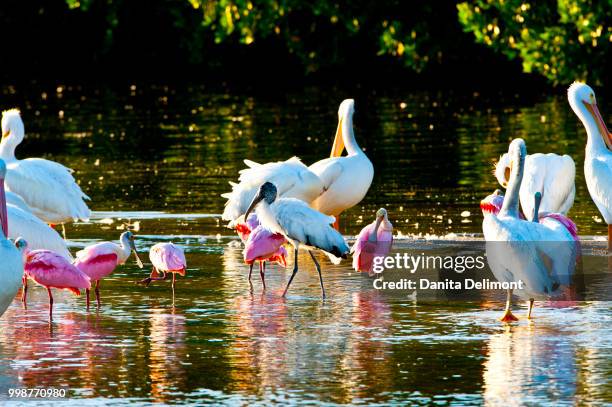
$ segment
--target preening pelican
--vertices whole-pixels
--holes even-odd
[[[277,189],[273,183],[265,182],[259,189],[257,194],[248,208],[245,215],[247,219],[250,212],[256,208],[257,214],[262,226],[274,233],[282,234],[294,247],[294,266],[292,274],[282,296],[285,296],[293,279],[298,271],[298,249],[301,244],[308,250],[318,272],[323,299],[326,296],[320,266],[313,253],[314,248],[324,252],[334,264],[338,264],[349,252],[349,248],[341,234],[330,226],[336,219],[332,216],[327,216],[309,207],[305,202],[292,198],[278,198]]]
[[[612,135],[608,130],[604,121],[598,109],[594,91],[584,83],[574,82],[568,90],[568,98],[570,105],[585,127],[587,134],[587,139],[584,168],[586,182],[590,195],[608,226],[608,251],[612,254]]]
[[[312,207],[325,214],[338,217],[343,211],[356,205],[364,198],[371,185],[374,173],[373,165],[356,141],[353,129],[354,99],[347,99],[342,102],[338,111],[339,121],[330,157],[315,163],[308,168],[319,177],[327,188],[324,193],[311,203]],[[346,147],[348,156],[341,156]]]
[[[20,113],[16,108],[3,112],[1,125],[2,129],[2,138],[0,144],[0,158],[6,161],[7,169],[7,174],[5,182],[8,190],[17,194],[30,206],[34,214],[47,223],[56,224],[80,220],[89,220],[90,211],[83,199],[90,199],[83,192],[71,174],[72,170],[56,162],[38,158],[19,160],[15,157],[15,150],[25,137],[24,126]]]
[[[540,207],[540,213],[558,213],[567,214],[573,204],[575,196],[575,164],[572,158],[567,155],[561,156],[553,153],[545,154],[539,153],[528,155],[525,160],[525,176],[519,193],[521,207],[526,218],[531,219],[534,206],[534,193],[539,192],[543,195]],[[504,153],[500,158],[495,167],[495,175],[500,185],[506,188],[509,180],[510,170],[510,159],[508,153]]]
[[[245,163],[249,168],[240,171],[239,183],[232,183],[232,192],[221,195],[227,199],[222,218],[230,222],[229,227],[235,227],[238,219],[243,215],[262,184],[269,181],[277,187],[278,197],[299,199],[325,214],[335,216],[360,202],[368,191],[373,177],[373,166],[356,141],[354,136],[352,118],[354,111],[354,100],[348,99],[341,103],[338,113],[339,121],[332,150],[331,157],[317,162],[307,168],[297,157],[284,161],[260,164],[245,159]],[[341,156],[345,147],[348,152],[348,156]]]
[[[502,207],[497,216],[489,209],[490,205],[483,205],[483,230],[487,245],[487,259],[493,273],[498,280],[504,282],[523,282],[525,288],[524,292],[530,299],[528,316],[531,317],[532,298],[543,295],[550,299],[563,286],[569,286],[574,269],[577,252],[574,238],[565,226],[558,221],[544,219],[540,223],[519,219],[519,192],[524,173],[526,147],[523,139],[514,139],[510,145],[508,153],[511,161],[511,169],[506,196],[503,201]],[[506,322],[518,320],[511,312],[512,290],[508,290],[505,313],[500,320]]]
[[[21,283],[24,271],[22,255],[7,238],[9,225],[7,213],[7,209],[4,186],[4,180],[6,173],[6,166],[3,160],[0,158],[0,260],[0,316],[2,316],[14,298],[18,291]]]

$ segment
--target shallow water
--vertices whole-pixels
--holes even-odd
[[[16,301],[0,320],[0,401],[11,387],[64,387],[70,389],[67,399],[75,404],[174,403],[256,404],[309,402],[313,404],[504,404],[511,398],[522,404],[601,404],[612,401],[611,309],[609,302],[537,303],[535,321],[505,326],[497,322],[504,296],[469,302],[422,301],[412,296],[389,296],[372,289],[369,277],[351,272],[347,261],[335,267],[323,260],[327,300],[322,303],[316,273],[305,257],[286,301],[279,296],[290,272],[271,265],[267,272],[268,289],[264,294],[256,271],[250,288],[238,241],[216,216],[223,210],[222,194],[247,158],[263,162],[298,155],[309,163],[328,155],[336,123],[335,110],[342,97],[356,97],[356,137],[375,163],[376,177],[365,202],[347,212],[341,223],[347,237],[358,232],[379,206],[387,206],[398,232],[410,237],[397,243],[403,250],[424,250],[417,237],[480,238],[479,200],[497,187],[490,162],[505,150],[511,137],[524,137],[530,152],[568,152],[577,161],[577,199],[571,213],[584,237],[603,236],[606,229],[587,193],[582,174],[585,134],[563,97],[429,93],[395,95],[324,93],[306,89],[303,93],[259,96],[211,91],[204,87],[124,86],[101,88],[31,85],[4,87],[5,103],[21,106],[28,135],[18,155],[48,157],[73,167],[96,212],[89,223],[70,225],[67,231],[73,250],[96,241],[116,239],[126,223],[135,228],[142,257],[153,243],[172,240],[185,248],[189,266],[186,278],[177,280],[177,308],[172,308],[169,282],[161,282],[146,289],[133,283],[147,275],[131,261],[101,283],[103,307],[86,311],[83,299],[57,291],[53,323],[48,323],[46,290],[32,288],[27,311]],[[612,287],[608,273],[599,281],[604,289]],[[606,119],[612,105],[599,102]]]

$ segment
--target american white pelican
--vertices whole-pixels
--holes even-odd
[[[245,159],[245,163],[249,168],[240,171],[239,183],[232,183],[232,192],[221,195],[227,199],[222,218],[230,222],[229,227],[236,227],[236,220],[243,215],[261,185],[267,181],[276,185],[279,197],[288,198],[296,198],[307,203],[324,214],[335,216],[360,202],[368,191],[373,177],[373,166],[365,154],[357,144],[353,131],[352,117],[354,112],[354,100],[348,99],[341,103],[338,112],[339,122],[330,158],[319,161],[307,168],[296,156],[286,161],[260,164]],[[345,146],[348,152],[347,156],[341,157]]]
[[[542,194],[540,213],[546,212],[567,214],[573,204],[575,196],[575,164],[572,158],[567,155],[561,156],[553,153],[545,154],[536,153],[527,156],[525,162],[525,176],[519,193],[521,207],[526,218],[531,219],[534,206],[534,195],[537,191]],[[500,157],[495,167],[495,175],[500,185],[506,188],[509,180],[510,170],[510,159],[507,152]]]
[[[326,188],[324,193],[311,203],[312,207],[323,213],[337,217],[341,212],[358,204],[365,196],[371,185],[374,173],[373,165],[356,141],[353,129],[354,99],[347,99],[342,102],[338,111],[339,121],[330,157],[312,164],[309,168],[312,172],[319,176]],[[341,156],[346,147],[348,156]]]
[[[4,180],[6,173],[6,166],[3,160],[0,159],[0,260],[0,316],[4,313],[13,300],[19,289],[23,276],[24,269],[22,255],[17,249],[6,237],[8,233],[8,220],[4,186]]]
[[[62,256],[71,262],[73,258],[64,239],[51,227],[31,213],[11,204],[7,204],[7,208],[9,224],[8,233],[9,238],[15,240],[20,237],[24,238],[28,242],[28,246],[33,250],[42,249],[50,250]]]
[[[349,252],[349,248],[341,234],[330,226],[335,221],[335,217],[325,215],[309,207],[305,202],[292,198],[278,198],[277,188],[271,182],[265,182],[259,189],[257,194],[247,209],[245,216],[247,218],[251,211],[256,208],[257,214],[262,226],[274,233],[282,234],[294,247],[294,265],[293,272],[284,291],[283,296],[285,296],[290,285],[298,270],[298,249],[301,244],[307,249],[316,267],[320,281],[322,296],[325,299],[325,291],[320,266],[314,255],[312,250],[318,249],[324,252],[334,264],[338,264],[342,258],[346,258]]]
[[[0,158],[6,161],[7,169],[7,174],[5,182],[8,190],[17,194],[31,207],[34,214],[47,223],[56,224],[80,220],[88,220],[91,212],[83,200],[89,198],[81,189],[71,174],[72,170],[56,162],[38,158],[19,160],[15,157],[15,150],[25,137],[24,125],[19,112],[16,108],[3,112],[1,125],[2,129],[2,138],[0,144]]]
[[[14,193],[9,191],[5,191],[5,195],[7,204],[15,206],[27,212],[32,213],[32,210],[30,206],[18,195]]]
[[[519,191],[523,178],[526,153],[526,147],[523,139],[514,139],[510,145],[509,150],[511,169],[506,196],[503,201],[502,207],[496,217],[493,212],[484,210],[483,230],[487,245],[487,259],[494,275],[499,281],[512,282],[522,281],[530,300],[529,305],[528,317],[531,317],[532,297],[543,295],[550,298],[562,285],[569,285],[574,270],[577,251],[573,236],[563,224],[553,219],[542,218],[540,223],[519,219]],[[518,320],[511,312],[512,290],[508,290],[505,313],[500,320],[505,322]]]
[[[586,182],[590,195],[608,226],[608,251],[612,254],[612,135],[608,130],[604,121],[598,109],[594,92],[589,86],[583,83],[574,82],[568,90],[568,98],[570,105],[583,124],[586,129],[587,139],[584,169]]]
[[[296,156],[286,161],[259,164],[249,160],[244,161],[249,168],[240,171],[239,184],[232,183],[232,192],[221,195],[227,199],[222,217],[223,220],[230,221],[229,227],[235,227],[237,219],[244,215],[261,185],[266,182],[270,182],[276,185],[280,197],[295,198],[307,202],[311,202],[325,191],[325,187],[321,180],[304,164]]]

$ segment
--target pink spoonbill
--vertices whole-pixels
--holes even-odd
[[[376,220],[363,228],[359,234],[351,250],[353,257],[353,268],[357,271],[367,272],[372,276],[373,262],[375,257],[383,257],[387,256],[391,249],[393,241],[393,227],[391,222],[389,221],[386,209],[382,208],[376,212]]]
[[[149,256],[153,267],[150,277],[138,282],[147,286],[153,281],[166,280],[169,273],[172,273],[172,305],[174,308],[175,302],[176,273],[184,277],[187,265],[185,255],[183,249],[171,243],[158,243],[150,248]],[[159,278],[159,272],[163,274]]]
[[[120,236],[120,245],[112,242],[102,242],[89,246],[84,249],[77,252],[74,264],[79,270],[88,275],[92,282],[95,282],[95,291],[98,308],[101,302],[99,290],[100,280],[109,275],[115,270],[118,265],[125,264],[132,251],[135,256],[137,264],[140,268],[144,267],[137,253],[134,241],[134,234],[130,231],[125,231]],[[86,292],[87,300],[87,307],[89,307],[90,301],[90,291],[88,287]]]
[[[15,245],[22,254],[24,261],[24,271],[22,301],[25,308],[27,300],[28,279],[31,279],[38,284],[46,288],[49,296],[49,318],[52,319],[53,299],[51,288],[62,289],[68,290],[78,296],[80,295],[80,289],[89,289],[91,286],[90,278],[72,264],[64,257],[54,252],[47,250],[34,250],[30,251],[27,246],[27,242],[23,239],[17,239]]]
[[[250,265],[249,274],[249,281],[250,283],[254,262],[259,260],[261,278],[264,290],[266,288],[265,283],[265,261],[276,262],[286,268],[286,260],[287,252],[283,245],[287,241],[283,235],[279,233],[274,233],[260,224],[251,232],[245,244],[244,255],[244,259],[245,263]]]

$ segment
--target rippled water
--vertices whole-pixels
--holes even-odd
[[[345,97],[356,97],[356,135],[377,169],[373,185],[363,204],[348,211],[341,221],[345,235],[354,235],[381,205],[387,207],[398,232],[411,238],[396,243],[405,250],[415,249],[418,236],[460,234],[479,240],[481,223],[478,201],[497,187],[490,162],[505,151],[512,137],[525,137],[530,152],[567,152],[577,161],[577,199],[571,213],[584,237],[606,234],[582,178],[585,132],[569,108],[561,90],[557,96],[436,93],[389,94],[306,91],[281,95],[249,95],[234,91],[223,93],[203,87],[125,86],[101,87],[29,84],[3,87],[3,104],[21,106],[28,135],[18,155],[48,157],[73,167],[96,212],[91,222],[68,226],[68,235],[73,250],[99,240],[116,239],[126,222],[137,229],[139,251],[144,254],[153,243],[171,240],[186,248],[189,269],[177,284],[177,308],[172,308],[169,282],[161,282],[146,289],[133,283],[146,275],[131,261],[101,283],[103,307],[86,312],[83,299],[57,292],[53,324],[48,323],[46,290],[32,288],[27,311],[16,301],[0,320],[0,401],[11,387],[69,387],[68,399],[76,405],[133,402],[256,404],[309,402],[314,403],[481,404],[505,405],[510,398],[522,404],[600,404],[612,402],[611,308],[608,302],[539,303],[534,321],[505,326],[497,322],[502,304],[500,297],[465,303],[423,302],[412,297],[388,296],[372,289],[369,277],[350,272],[348,261],[338,266],[323,263],[328,300],[322,303],[316,273],[305,258],[286,301],[279,296],[290,272],[271,265],[267,273],[268,290],[263,294],[257,273],[251,289],[237,239],[219,220],[228,181],[234,179],[244,157],[263,162],[298,155],[308,164],[328,155],[335,129],[337,104]],[[605,119],[612,111],[612,104],[600,103]],[[602,284],[612,287],[610,276],[602,277]]]

